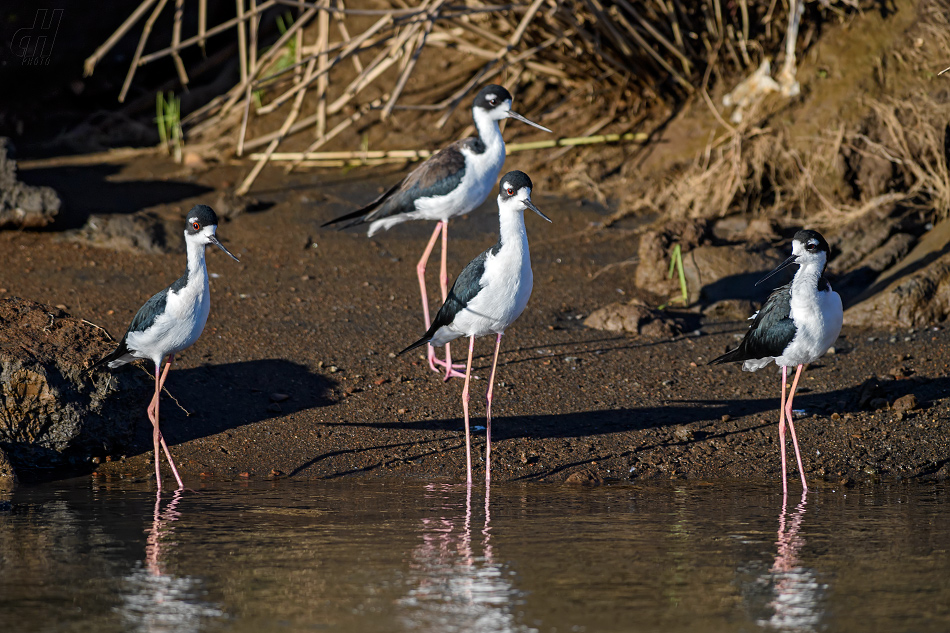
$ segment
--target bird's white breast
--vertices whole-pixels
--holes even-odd
[[[840,296],[830,288],[830,283],[826,290],[816,291],[816,285],[806,286],[803,279],[802,288],[796,288],[797,279],[793,282],[790,315],[796,325],[796,335],[780,357],[774,359],[778,366],[790,366],[811,363],[818,359],[833,345],[839,334],[843,323],[843,311]]]
[[[506,243],[497,253],[488,255],[485,262],[480,291],[455,317],[451,324],[440,329],[431,341],[434,346],[440,346],[461,336],[480,336],[502,333],[522,314],[529,300],[533,286],[533,278],[526,236],[522,230],[521,238],[514,243]]]
[[[466,169],[460,184],[448,194],[417,199],[415,203],[416,212],[409,214],[411,219],[444,220],[471,212],[483,202],[497,185],[498,176],[505,159],[505,147],[499,131],[497,138],[485,138],[486,150],[480,154],[476,154],[466,147],[460,148],[466,160]]]
[[[153,360],[179,353],[193,344],[200,337],[210,312],[210,302],[207,272],[203,270],[199,273],[191,275],[187,284],[177,292],[170,290],[166,297],[165,311],[157,317],[151,326],[144,331],[130,333],[127,337],[127,347]]]

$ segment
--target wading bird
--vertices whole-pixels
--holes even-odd
[[[500,231],[498,242],[471,261],[457,277],[446,299],[425,335],[399,354],[427,344],[438,347],[463,336],[470,337],[462,398],[465,423],[467,482],[472,483],[471,446],[469,415],[469,387],[475,338],[491,334],[497,335],[487,396],[485,465],[486,483],[490,481],[491,412],[493,386],[502,334],[522,313],[532,292],[533,280],[524,217],[524,209],[529,209],[551,222],[531,201],[532,182],[527,175],[519,171],[511,171],[502,178],[498,198]]]
[[[448,279],[446,265],[448,220],[469,213],[481,204],[495,187],[500,170],[505,161],[506,149],[498,122],[506,118],[513,118],[547,132],[551,131],[512,111],[512,96],[503,86],[487,85],[476,95],[472,110],[477,136],[454,142],[428,159],[401,181],[365,207],[327,222],[323,226],[345,222],[340,228],[369,223],[368,236],[408,220],[436,220],[437,225],[416,268],[422,299],[425,327],[429,327],[430,321],[425,278],[426,265],[440,233],[442,237],[441,253],[440,284],[442,300],[446,300]],[[431,346],[427,350],[427,357],[431,370],[438,372],[437,364],[445,367],[445,380],[461,375],[452,364],[450,350],[446,344],[446,361],[437,360]]]
[[[841,330],[843,319],[842,303],[839,295],[833,291],[824,275],[830,248],[820,233],[809,230],[800,230],[793,236],[792,255],[756,284],[762,283],[789,265],[798,264],[799,268],[791,282],[774,290],[759,311],[751,317],[753,323],[737,348],[713,360],[710,364],[743,361],[742,370],[755,371],[773,362],[782,368],[782,384],[779,434],[782,468],[783,494],[787,495],[787,485],[784,424],[787,419],[804,491],[808,490],[793,421],[792,403],[801,373],[805,365],[818,359],[833,345]],[[790,366],[798,367],[786,401],[787,371]]]
[[[89,373],[106,363],[111,370],[138,359],[152,360],[155,367],[155,392],[148,409],[148,415],[153,427],[156,480],[159,492],[161,485],[159,444],[163,448],[180,489],[183,483],[167,446],[159,430],[159,406],[160,394],[175,355],[192,345],[201,335],[210,311],[209,283],[205,255],[206,245],[215,244],[236,261],[240,261],[219,242],[215,235],[218,222],[215,212],[207,205],[197,205],[188,212],[184,234],[187,253],[187,270],[177,281],[153,296],[138,310],[125,334],[115,350],[92,366]]]

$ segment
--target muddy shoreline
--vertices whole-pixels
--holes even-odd
[[[219,235],[241,262],[210,252],[212,313],[202,339],[179,358],[167,384],[177,403],[164,398],[162,430],[186,480],[350,477],[464,480],[461,380],[445,383],[428,369],[420,354],[392,355],[423,332],[414,268],[432,227],[410,222],[367,240],[363,231],[327,231],[318,225],[371,198],[399,174],[387,169],[352,173],[266,174],[254,208],[221,225]],[[633,285],[633,266],[609,266],[635,257],[629,224],[597,229],[609,209],[591,203],[550,196],[538,189],[533,199],[555,223],[526,218],[536,285],[526,312],[504,337],[494,406],[492,480],[590,483],[665,479],[778,481],[777,421],[779,379],[775,368],[748,375],[735,366],[706,366],[746,329],[743,321],[713,322],[688,313],[686,333],[671,340],[614,334],[584,327],[582,320],[601,305],[635,297],[657,301]],[[946,372],[950,362],[950,333],[940,327],[896,332],[846,328],[833,353],[807,369],[795,407],[803,412],[796,422],[810,486],[882,479],[944,479],[950,472],[947,426],[950,416]],[[52,231],[0,233],[0,297],[20,296],[59,307],[121,336],[137,306],[183,271],[185,261],[170,234],[168,252],[138,252],[95,247]],[[102,167],[70,167],[55,173],[24,172],[24,180],[52,183],[64,198],[68,224],[76,225],[97,208],[141,208],[172,227],[195,202],[215,204],[215,193],[233,183],[241,168],[225,166],[194,173],[157,159],[116,165],[90,189]],[[148,478],[151,471],[150,435],[143,400],[136,438],[120,452],[91,453],[84,471],[99,477]],[[449,269],[453,277],[469,259],[495,241],[497,221],[493,201],[450,226]],[[492,345],[483,340],[476,345],[473,424],[484,425],[484,393]],[[484,430],[475,439],[476,478],[483,472]],[[917,406],[903,411],[894,401],[913,393]],[[22,472],[23,481],[48,478],[48,472]],[[435,295],[435,277],[430,266],[430,302]],[[148,200],[157,193],[176,199]],[[90,362],[102,350],[90,348]]]

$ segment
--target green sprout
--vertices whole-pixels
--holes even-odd
[[[675,244],[672,251],[671,256],[668,275],[668,279],[672,279],[674,271],[677,270],[682,295],[680,299],[686,307],[689,303],[689,299],[688,288],[685,275],[682,257],[682,250],[680,244]],[[657,308],[662,310],[677,299],[673,299]]]
[[[169,91],[166,97],[161,91],[156,94],[156,122],[162,147],[169,153],[173,154],[177,163],[182,161],[184,139],[181,124],[180,98],[175,96],[173,92]]]

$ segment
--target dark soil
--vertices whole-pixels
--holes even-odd
[[[399,175],[394,171],[361,171],[346,178],[335,172],[288,176],[266,169],[250,211],[219,227],[219,236],[242,261],[238,264],[210,249],[212,313],[202,338],[177,361],[166,386],[177,401],[162,399],[162,430],[186,479],[296,477],[465,478],[460,379],[445,383],[427,368],[422,354],[393,355],[424,332],[414,266],[433,227],[428,223],[407,223],[367,240],[364,231],[335,232],[318,225],[369,200]],[[633,266],[604,267],[634,256],[629,229],[590,229],[609,211],[592,203],[552,198],[539,189],[533,198],[555,223],[526,216],[536,285],[528,309],[504,337],[494,404],[492,475],[497,480],[590,482],[663,478],[779,480],[777,433],[779,375],[774,367],[749,375],[735,366],[706,366],[747,328],[744,322],[704,323],[689,314],[684,335],[668,340],[615,335],[583,327],[583,318],[602,305],[636,296]],[[948,474],[950,332],[939,329],[895,332],[845,330],[834,351],[806,371],[795,407],[804,411],[796,423],[810,485],[880,478],[945,478]],[[153,293],[179,276],[186,262],[172,238],[168,252],[118,251],[63,239],[61,232],[0,232],[0,296],[20,296],[61,307],[121,336],[138,307]],[[193,203],[208,202],[242,175],[241,167],[220,167],[196,174],[157,158],[116,166],[102,179],[102,167],[23,171],[24,180],[56,186],[65,203],[62,226],[76,226],[95,207],[111,215],[146,209],[163,223],[179,222]],[[467,261],[496,240],[497,220],[493,202],[450,225],[449,271],[453,277]],[[151,468],[150,435],[143,398],[138,435],[122,454],[89,454],[89,467],[103,477],[148,477]],[[491,341],[476,344],[473,424],[482,426]],[[475,437],[476,477],[483,473],[484,430]],[[436,256],[429,271],[430,297],[435,295]],[[453,354],[462,357],[466,346],[456,343]]]

